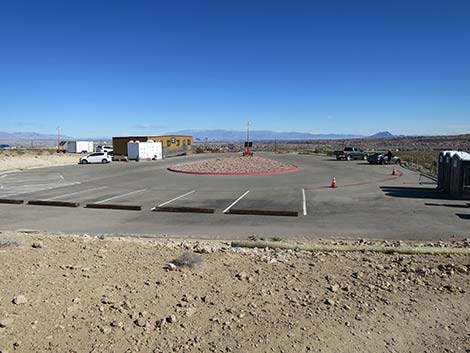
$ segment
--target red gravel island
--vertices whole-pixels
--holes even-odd
[[[176,172],[191,174],[226,175],[255,174],[273,174],[291,172],[298,170],[298,167],[292,165],[261,157],[227,157],[223,158],[215,158],[207,160],[177,165],[169,167],[168,170]]]

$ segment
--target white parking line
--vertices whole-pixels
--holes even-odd
[[[195,190],[189,192],[172,199],[161,204],[156,207],[161,207],[162,207],[172,202],[189,195],[195,192]],[[153,210],[155,209],[155,207],[153,208],[151,209]]]
[[[306,198],[305,189],[302,189],[303,206],[303,215],[305,216],[307,215]]]
[[[103,200],[95,202],[97,204],[99,204],[116,199],[130,195],[145,191],[148,189],[142,189],[140,190],[139,190],[123,194],[119,195]]]
[[[64,197],[66,197],[83,193],[85,193],[102,189],[107,188],[107,186],[102,186],[104,187],[100,187],[89,189],[83,190],[71,193],[59,195],[51,198],[45,199],[48,200],[53,200],[58,199]]]
[[[236,200],[223,211],[223,213],[226,213],[236,204],[251,191],[249,190],[247,191]]]
[[[65,185],[61,184],[54,184],[53,186],[49,187],[36,189],[26,190],[20,192],[10,193],[2,196],[6,197],[9,196],[13,196],[27,194],[34,193],[47,190],[55,189],[61,187],[76,185],[81,184],[81,182],[73,182]]]

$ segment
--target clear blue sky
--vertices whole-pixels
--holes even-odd
[[[399,134],[447,134],[470,133],[470,1],[380,1],[313,1],[236,0],[196,1],[148,1],[130,0],[30,1],[13,0],[0,2],[0,131],[32,131],[53,134],[60,125],[64,134],[75,136],[104,136],[157,133],[189,128],[243,130],[245,121],[250,120],[254,129],[324,133],[351,133],[366,134],[384,130]]]

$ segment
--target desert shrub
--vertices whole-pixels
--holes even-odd
[[[434,173],[437,173],[437,168],[439,151],[401,151],[395,154],[400,157],[402,162],[409,163],[419,166]]]
[[[179,257],[172,261],[173,264],[180,267],[187,267],[192,268],[201,263],[202,263],[202,256],[190,252],[186,252],[182,254]]]
[[[204,153],[204,149],[200,146],[198,146],[195,151],[196,154],[199,154]]]
[[[0,248],[17,247],[21,245],[20,241],[16,239],[9,237],[0,237]]]

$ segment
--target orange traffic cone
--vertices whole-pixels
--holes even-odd
[[[394,176],[396,176],[398,174],[396,168],[397,167],[393,167],[392,174]]]
[[[333,177],[331,185],[331,188],[336,188],[337,186],[336,180],[334,176]]]

